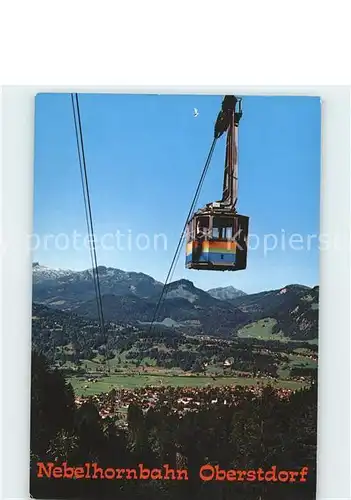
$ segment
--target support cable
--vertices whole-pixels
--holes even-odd
[[[213,141],[208,155],[192,202],[179,240],[168,272],[157,304],[154,313],[150,327],[149,333],[151,333],[153,326],[157,319],[161,308],[162,302],[165,298],[167,293],[169,280],[172,278],[173,274],[179,258],[181,247],[186,229],[188,224],[194,213],[197,202],[211,161],[214,151],[217,140],[216,136]]]
[[[90,253],[92,264],[92,273],[96,298],[98,315],[101,335],[106,346],[105,359],[105,363],[107,360],[107,369],[109,370],[107,347],[107,343],[108,339],[106,334],[101,292],[96,250],[92,213],[89,188],[85,154],[81,119],[78,96],[75,92],[71,97],[73,112],[79,164],[80,168],[82,186],[86,220],[89,239]]]

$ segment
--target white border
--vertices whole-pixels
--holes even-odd
[[[339,248],[321,254],[320,329],[319,379],[320,383],[319,410],[318,481],[317,499],[322,500],[346,500],[351,498],[350,489],[350,392],[350,221],[350,90],[345,87],[178,87],[38,87],[8,87],[3,90],[3,157],[4,163],[2,192],[3,222],[1,241],[6,247],[2,259],[3,274],[2,283],[2,370],[3,380],[2,415],[3,447],[2,466],[3,498],[28,499],[29,445],[29,409],[31,294],[31,256],[27,250],[27,235],[32,231],[32,218],[34,95],[39,92],[76,92],[200,93],[223,94],[230,92],[241,94],[289,94],[320,95],[323,102],[323,136],[321,232],[342,240]]]

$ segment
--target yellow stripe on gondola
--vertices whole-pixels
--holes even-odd
[[[198,246],[202,246],[202,253],[217,253],[219,254],[236,253],[236,249],[237,245],[236,242],[227,242],[209,241],[199,242],[196,241],[192,242],[188,242],[186,245],[186,255],[190,255]]]
[[[204,252],[219,253],[235,253],[236,251],[236,242],[225,242],[209,241],[205,241],[202,248]]]
[[[186,244],[186,255],[188,255],[192,253],[193,249],[193,244],[194,243],[190,242]]]

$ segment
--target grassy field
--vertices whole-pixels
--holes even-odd
[[[281,366],[278,370],[278,375],[281,377],[286,377],[289,375],[291,368],[295,367],[312,368],[317,368],[317,361],[310,359],[303,355],[305,350],[303,349],[296,349],[295,354],[288,354],[289,360],[287,364]]]
[[[238,331],[238,338],[254,338],[262,340],[278,340],[282,342],[286,342],[290,340],[290,338],[285,336],[281,333],[273,334],[272,332],[273,328],[276,324],[276,320],[272,318],[265,318],[247,325]],[[311,340],[302,341],[314,345],[318,344],[318,339],[309,339]]]
[[[281,334],[273,334],[272,331],[276,323],[276,320],[269,318],[264,318],[266,319],[259,320],[244,327],[238,331],[238,338],[256,338],[262,340],[278,340],[283,342],[289,340]]]
[[[84,377],[72,377],[69,381],[72,385],[76,394],[85,396],[108,392],[114,388],[122,388],[131,389],[139,387],[150,386],[197,387],[202,387],[208,385],[214,386],[231,385],[238,385],[245,386],[257,384],[257,379],[251,378],[225,377],[221,377],[215,378],[203,376],[171,375],[162,375],[142,374],[124,375],[112,374],[112,375],[100,378],[95,382],[88,382]],[[297,382],[281,380],[274,384],[275,386],[290,389],[295,389],[302,388],[305,384]],[[262,378],[260,382],[265,384],[272,383],[271,380]]]

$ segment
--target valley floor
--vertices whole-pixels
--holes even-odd
[[[204,387],[209,385],[213,387],[224,386],[255,386],[259,384],[268,385],[273,385],[274,387],[295,390],[300,389],[309,385],[307,382],[291,380],[276,380],[266,377],[259,378],[249,377],[222,376],[216,377],[202,375],[186,374],[181,375],[161,370],[151,372],[128,374],[115,374],[107,375],[97,379],[85,376],[74,376],[68,379],[72,385],[76,395],[85,396],[96,395],[102,393],[106,393],[112,390],[121,388],[128,389],[151,386],[152,387]]]

